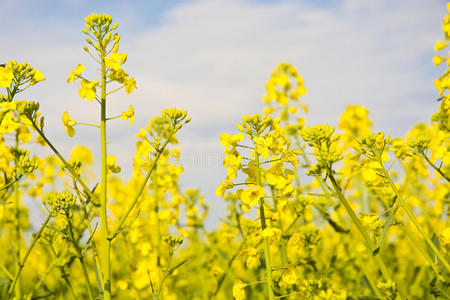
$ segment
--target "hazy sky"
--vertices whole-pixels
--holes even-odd
[[[60,117],[64,110],[68,110],[72,118],[80,122],[95,122],[99,117],[98,105],[77,97],[78,85],[65,84],[70,70],[80,63],[95,71],[95,66],[82,49],[85,36],[81,32],[85,16],[94,13],[108,13],[120,24],[121,44],[120,52],[129,53],[124,69],[137,80],[138,89],[132,94],[119,93],[111,98],[108,111],[111,115],[118,114],[132,104],[136,110],[136,122],[130,127],[128,122],[118,120],[109,124],[109,152],[115,155],[127,176],[135,148],[135,133],[163,108],[174,106],[188,110],[193,121],[179,133],[185,172],[182,177],[182,187],[199,187],[212,208],[212,217],[221,216],[224,203],[214,195],[214,190],[226,175],[221,163],[222,148],[218,136],[223,132],[234,133],[242,115],[262,112],[264,87],[272,69],[282,60],[294,64],[304,78],[308,93],[302,100],[311,108],[307,119],[309,124],[325,123],[336,124],[347,104],[364,104],[370,111],[376,130],[383,130],[393,136],[403,135],[414,123],[421,121],[428,122],[432,113],[438,109],[437,94],[431,82],[443,71],[432,64],[434,41],[442,39],[441,20],[446,13],[444,1],[403,0],[285,1],[228,0],[172,1],[100,1],[68,0],[62,1],[0,0],[0,61],[25,61],[42,70],[48,80],[34,87],[20,97],[41,102],[41,110],[46,117],[47,132],[65,155],[75,144],[89,144],[97,155],[97,129],[77,127],[74,139],[66,136]]]

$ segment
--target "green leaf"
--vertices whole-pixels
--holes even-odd
[[[180,267],[187,262],[190,258],[191,257],[188,257],[182,261],[175,266],[171,268],[167,271],[168,275],[171,275],[176,269]]]
[[[333,228],[336,232],[341,233],[347,234],[351,231],[348,229],[346,229],[338,224],[333,220],[330,218],[327,219],[328,222]]]

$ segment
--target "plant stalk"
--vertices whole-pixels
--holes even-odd
[[[268,237],[264,237],[264,252],[266,268],[266,274],[267,278],[266,278],[268,290],[269,300],[274,300],[275,298],[273,290],[273,283],[272,270],[271,259],[270,254],[269,241]],[[264,207],[264,202],[263,198],[259,199],[260,220],[261,226],[261,230],[263,231],[267,228]],[[262,187],[259,160],[259,154],[256,154],[257,174],[257,184]]]

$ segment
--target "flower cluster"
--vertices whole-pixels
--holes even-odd
[[[434,85],[439,92],[441,103],[439,111],[432,116],[432,120],[438,124],[441,129],[446,129],[446,131],[450,131],[450,95],[447,93],[450,89],[450,71],[449,67],[450,63],[448,56],[435,55],[433,58],[433,63],[437,66],[441,65],[443,62],[447,61],[446,68],[443,74],[439,78],[434,81]],[[448,47],[448,43],[447,43],[450,39],[450,15],[448,12],[443,20],[442,30],[445,36],[445,42],[437,41],[434,48],[435,51],[439,52],[443,50]],[[450,12],[450,4],[447,5]]]
[[[83,33],[87,35],[86,41],[88,45],[94,48],[94,53],[85,45],[83,49],[95,60],[105,68],[105,74],[110,80],[118,83],[121,86],[107,94],[114,92],[121,88],[125,88],[125,90],[129,95],[136,87],[136,81],[131,77],[122,69],[122,65],[127,61],[127,53],[118,53],[119,47],[120,35],[114,31],[118,28],[118,23],[112,25],[112,17],[104,14],[93,14],[85,18],[86,28],[82,29]],[[78,92],[81,99],[86,99],[92,101],[96,99],[104,98],[104,95],[97,96],[97,88],[101,83],[97,80],[89,80],[83,76],[82,72],[86,70],[85,66],[78,64],[76,68],[71,71],[67,81],[73,84],[77,79],[81,79],[81,87]]]
[[[7,94],[5,95],[0,94],[0,101],[12,101],[14,95],[39,82],[46,80],[42,72],[33,68],[26,62],[21,64],[14,61],[9,61],[5,67],[0,67],[0,87],[7,88]]]
[[[238,191],[242,204],[242,208],[246,211],[257,204],[259,199],[265,196],[265,192],[263,186],[267,183],[268,186],[280,191],[277,198],[278,202],[285,205],[288,199],[294,197],[296,192],[291,183],[295,177],[293,171],[285,166],[284,162],[289,162],[295,169],[297,166],[297,159],[295,155],[287,150],[288,143],[285,130],[279,124],[279,118],[273,119],[267,116],[262,117],[258,114],[254,116],[243,116],[243,122],[237,127],[241,132],[231,136],[225,133],[220,136],[221,143],[225,148],[225,157],[222,164],[227,168],[227,175],[224,182],[216,189],[216,195],[222,197],[225,193],[225,191],[234,187],[232,180],[237,178],[237,171],[241,170],[247,176],[245,183],[248,187],[247,189]],[[237,148],[252,150],[249,154],[250,158],[244,157]],[[250,139],[252,146],[240,145],[246,136]],[[270,163],[269,168],[262,168],[262,163]],[[265,162],[259,160],[261,159],[270,159]],[[243,164],[243,159],[248,162]]]
[[[72,194],[73,193],[67,192],[60,193],[56,192],[52,192],[44,195],[42,199],[42,204],[50,206],[51,210],[63,215],[67,215],[69,214],[71,209],[75,206],[77,197]]]
[[[325,171],[330,174],[332,165],[342,159],[342,151],[338,145],[339,135],[334,135],[334,127],[330,127],[329,125],[318,125],[311,127],[305,127],[300,131],[300,135],[305,142],[314,149],[314,155],[317,160],[317,164],[311,166],[307,172],[308,175],[321,175]]]
[[[264,109],[264,115],[270,115],[279,110],[281,119],[286,125],[287,134],[296,135],[298,130],[304,127],[305,119],[296,115],[299,111],[299,107],[304,113],[308,112],[308,108],[304,103],[299,103],[300,97],[306,95],[306,89],[303,84],[303,78],[299,75],[297,70],[293,65],[286,63],[281,63],[272,71],[272,75],[266,84],[266,95],[262,96],[266,106]],[[289,124],[291,117],[296,118],[296,124]]]
[[[95,157],[87,146],[75,146],[67,159],[44,133],[44,121],[37,102],[14,100],[17,93],[42,80],[43,74],[26,64],[9,63],[0,66],[0,86],[7,90],[0,97],[0,259],[0,299],[31,299],[43,297],[97,299],[270,299],[411,299],[445,298],[450,295],[449,276],[450,231],[448,220],[450,169],[450,131],[448,125],[448,70],[436,82],[442,102],[431,123],[418,123],[403,137],[391,138],[382,132],[372,134],[368,110],[361,105],[349,105],[339,120],[340,136],[331,125],[305,126],[305,120],[296,117],[307,108],[299,99],[306,91],[301,77],[294,66],[282,62],[274,71],[266,86],[264,114],[244,115],[235,134],[221,134],[220,143],[224,148],[225,180],[216,188],[216,195],[226,200],[227,209],[215,228],[206,222],[208,203],[198,189],[186,188],[179,182],[184,171],[177,136],[181,127],[191,121],[185,110],[165,109],[138,132],[132,176],[125,178],[115,156],[108,152],[107,123],[114,119],[135,121],[134,108],[130,106],[112,116],[106,116],[107,96],[121,88],[130,93],[135,87],[135,81],[122,69],[128,56],[118,51],[120,37],[109,15],[94,14],[85,19],[88,46],[83,48],[98,64],[101,75],[98,79],[87,79],[86,67],[79,65],[69,74],[68,82],[80,82],[79,96],[101,104],[99,123],[91,124],[74,121],[66,111],[62,117],[66,132],[73,137],[75,126],[91,125],[100,131],[101,176],[96,176],[91,167]],[[38,222],[30,222],[29,209],[23,200],[30,197],[39,197],[47,211],[47,217],[38,230],[30,234]],[[32,139],[32,129],[39,135],[35,142],[48,146],[55,154],[42,158],[30,155],[35,147],[24,148]],[[437,41],[435,51],[446,49],[450,33],[450,14],[444,20],[445,42]],[[433,59],[436,65],[448,64],[448,57],[438,56]],[[57,187],[64,188],[67,192],[54,192]]]
[[[298,73],[297,69],[289,63],[281,63],[272,71],[272,75],[269,80],[266,84],[266,90],[267,94],[263,96],[264,101],[267,103],[274,101],[278,102],[281,106],[287,106],[289,99],[296,101],[298,101],[300,97],[306,95],[306,89],[303,84],[303,79]]]

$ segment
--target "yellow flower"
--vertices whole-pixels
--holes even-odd
[[[37,83],[38,82],[46,80],[44,77],[43,73],[39,70],[36,70],[30,82],[30,85],[33,85]]]
[[[126,290],[128,287],[128,282],[124,280],[118,280],[117,283],[118,288],[121,290]]]
[[[248,285],[238,279],[234,282],[232,290],[233,296],[236,300],[244,300],[246,297],[245,287]]]
[[[86,69],[83,65],[80,64],[79,63],[75,69],[76,70],[72,70],[71,69],[70,74],[67,80],[67,83],[72,82],[70,83],[74,84],[74,80],[81,77],[81,73]]]
[[[135,113],[134,108],[130,105],[129,104],[129,109],[125,111],[123,111],[121,115],[121,119],[124,120],[130,119],[130,125],[132,125],[135,119]]]
[[[4,87],[5,88],[9,87],[14,77],[13,73],[7,68],[5,67],[0,67],[0,87]]]
[[[376,140],[375,140],[377,148],[380,149],[383,147],[385,139],[384,134],[384,132],[383,131],[379,132],[376,136]]]
[[[231,179],[232,179],[236,178],[237,174],[237,169],[238,171],[241,167],[242,156],[238,153],[236,151],[236,154],[230,153],[227,154],[224,159],[223,162],[224,167],[227,167],[227,177]]]
[[[361,223],[364,227],[365,228],[370,231],[374,231],[382,227],[382,221],[380,220],[378,215],[374,213],[370,213],[360,212],[358,215],[361,221]]]
[[[16,101],[13,101],[9,102],[4,102],[0,103],[1,112],[4,113],[9,112],[7,111],[15,110],[16,108]]]
[[[211,268],[211,272],[215,278],[216,277],[217,277],[223,274],[224,272],[224,271],[220,266],[216,265],[215,265]]]
[[[263,112],[264,115],[268,115],[274,112],[276,109],[275,107],[265,107],[263,111]]]
[[[290,266],[289,266],[283,271],[282,276],[282,280],[286,283],[291,285],[296,283],[297,279],[298,278],[294,267]]]
[[[438,66],[447,59],[445,58],[447,57],[438,56],[440,55],[435,55],[433,58],[433,63],[437,66]]]
[[[216,196],[221,197],[223,197],[226,190],[229,189],[233,188],[234,184],[228,179],[226,179],[224,183],[223,181],[215,191]]]
[[[92,101],[95,99],[96,95],[96,86],[97,86],[99,82],[95,80],[91,82],[88,81],[83,79],[81,82],[81,87],[78,92],[80,97],[83,99],[85,98],[91,101]]]
[[[249,188],[245,190],[241,193],[241,200],[243,203],[243,208],[245,212],[247,208],[248,209],[256,205],[261,197],[264,197],[265,193],[264,189],[260,186],[256,186],[255,188]]]
[[[225,147],[227,151],[227,148],[228,150],[230,146],[232,147],[236,147],[238,143],[242,141],[245,137],[246,136],[242,133],[238,133],[232,136],[226,133],[224,133],[220,135],[220,141],[221,145]]]
[[[93,164],[92,163],[94,159],[92,153],[88,147],[80,145],[73,147],[71,154],[70,152],[70,159],[73,160],[80,162],[87,165]]]
[[[180,149],[179,147],[177,148],[172,149],[172,157],[176,159],[177,161],[180,157]]]
[[[450,252],[450,227],[447,227],[442,233],[440,239],[441,245],[441,247],[445,253]]]
[[[270,243],[272,243],[276,240],[279,240],[281,237],[281,230],[277,228],[273,227],[266,227],[262,232],[262,236],[265,237],[269,238]]]
[[[256,268],[261,265],[260,260],[260,252],[259,250],[255,248],[249,247],[243,252],[248,255],[248,257],[246,261],[246,264],[247,268]]]
[[[364,168],[362,171],[362,175],[364,179],[366,182],[370,182],[376,179],[377,177],[377,173],[374,169],[370,168]]]
[[[264,138],[265,137],[258,136],[260,137],[255,137],[253,140],[255,144],[255,152],[262,156],[261,157],[265,159],[269,157],[270,155],[269,147],[271,146],[273,142],[273,138],[269,136]]]
[[[64,124],[66,132],[67,132],[70,137],[73,137],[75,133],[75,131],[73,127],[74,126],[78,123],[72,119],[71,120],[67,111],[65,111],[62,116],[62,120]]]
[[[439,40],[435,43],[434,50],[436,51],[440,51],[448,46],[449,45],[445,42],[439,41]]]
[[[130,77],[125,80],[125,90],[129,95],[135,88],[136,90],[136,82],[134,78]]]
[[[124,84],[127,79],[128,79],[128,75],[124,70],[120,69],[118,70],[111,70],[109,73],[108,77],[113,81],[115,81],[119,83]]]
[[[2,121],[1,119],[0,134],[9,133],[20,128],[21,125],[15,119],[12,113],[6,113],[8,114],[4,115]]]
[[[107,156],[107,168],[113,173],[119,173],[121,171],[121,167],[117,165],[116,166],[116,161],[117,161],[114,155],[111,154]]]
[[[290,106],[288,109],[289,113],[292,114],[293,114],[297,113],[298,109],[298,108],[294,106]]]
[[[111,57],[105,57],[104,61],[106,66],[115,70],[119,70],[120,69],[122,64],[126,61],[127,57],[127,54],[125,53],[113,53],[109,56]]]

